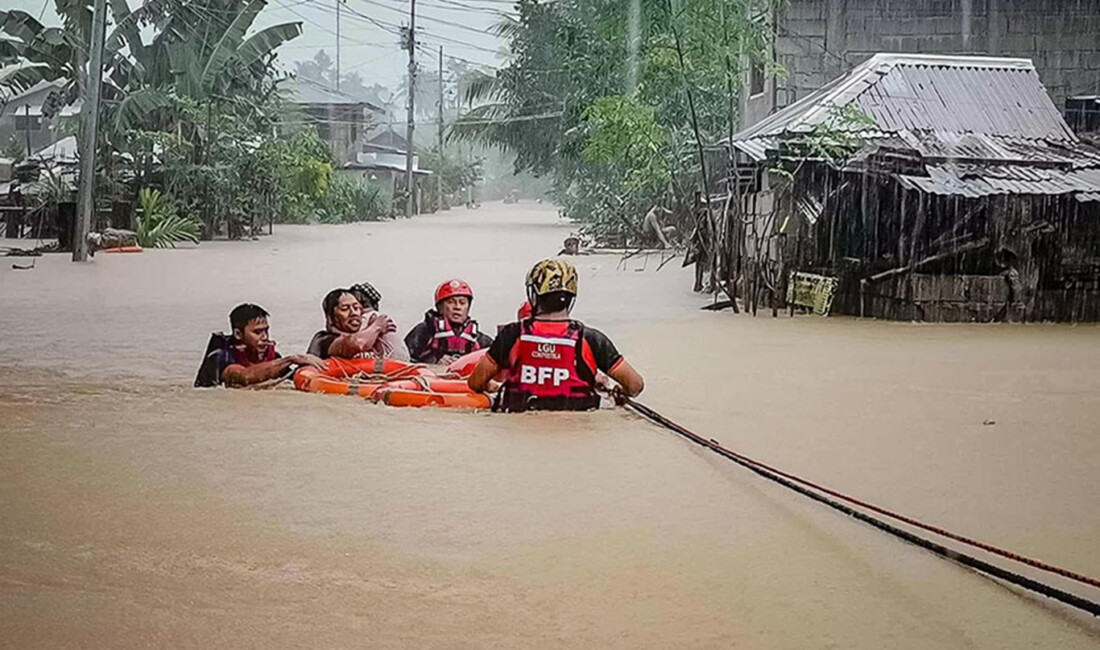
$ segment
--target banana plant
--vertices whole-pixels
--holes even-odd
[[[255,20],[266,5],[266,0],[153,0],[132,11],[126,0],[110,0],[113,23],[105,41],[103,97],[109,114],[103,123],[120,131],[137,127],[152,112],[171,106],[173,97],[187,97],[204,103],[233,93],[252,92],[269,72],[275,49],[302,33],[300,22],[277,24],[247,35]],[[86,56],[91,14],[87,0],[55,0],[55,6],[64,26],[48,28],[28,13],[18,10],[0,11],[0,64],[23,63],[0,79],[0,88],[23,92],[42,81],[67,80],[50,104],[59,107],[77,100],[86,77]],[[154,33],[149,43],[142,40],[141,27],[153,26]]]

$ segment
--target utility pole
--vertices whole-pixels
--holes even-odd
[[[24,160],[26,165],[31,165],[32,152],[30,114],[30,105],[28,101],[25,105],[24,115],[25,119],[25,140],[26,152]],[[28,197],[24,189],[22,179],[20,185],[21,201],[20,199],[21,213],[20,225],[15,236],[21,236],[23,225],[27,223],[27,201]],[[12,237],[12,222],[8,221],[5,227],[5,237]],[[41,237],[41,220],[40,218],[37,236]]]
[[[340,41],[341,19],[341,8],[342,0],[336,0],[336,28],[335,32],[336,38],[336,69],[335,90],[340,91],[341,75],[341,45]]]
[[[441,168],[443,163],[444,109],[444,92],[443,69],[443,47],[439,46],[439,53],[438,81],[439,91],[438,118],[438,152]],[[441,211],[443,206],[442,177],[437,169],[436,178],[437,210]]]
[[[25,136],[26,160],[29,162],[33,154],[32,149],[31,137],[30,110],[30,106],[29,102],[25,106]]]
[[[91,48],[88,72],[85,83],[82,113],[83,121],[83,146],[80,152],[80,172],[77,222],[73,230],[73,261],[88,261],[87,239],[95,209],[95,199],[94,194],[98,124],[103,68],[102,62],[104,47],[106,20],[106,0],[95,0],[92,21]]]
[[[406,218],[411,218],[413,214],[415,191],[413,169],[414,156],[413,151],[416,64],[415,59],[415,0],[410,0],[410,20],[407,34],[408,62],[408,72],[406,148],[406,201],[405,214]]]

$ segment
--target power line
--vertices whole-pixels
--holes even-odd
[[[499,56],[499,51],[472,44],[465,41],[441,35],[420,31],[417,38],[441,42],[458,47],[463,47],[486,52]],[[344,8],[351,13],[351,17],[364,21],[389,33],[400,36],[404,28],[400,25],[375,18],[359,12],[349,7]],[[319,4],[320,0],[306,0],[320,11],[334,14],[333,10],[324,5]],[[319,25],[313,21],[309,21],[333,36],[334,32]]]
[[[483,35],[492,33],[483,28],[477,28],[453,21],[425,15],[420,15],[421,19],[438,23],[462,29]],[[359,0],[370,5],[389,10],[403,14],[403,10],[397,8],[375,0]]]
[[[343,45],[343,47],[373,47],[391,49],[397,46],[393,44],[360,42],[362,43],[354,43],[350,45]],[[301,45],[283,45],[278,48],[279,50],[298,49],[316,49],[320,50],[325,48],[324,46],[308,45],[303,44]]]
[[[505,118],[461,119],[451,124],[466,125],[476,125],[503,124],[559,118],[564,114],[560,111],[556,112]],[[274,123],[281,126],[308,125],[321,123],[331,125],[348,125],[361,124],[361,121],[345,120],[313,119],[304,119],[300,120],[283,120]],[[394,126],[408,124],[406,120],[389,120],[389,121],[373,123],[378,126]],[[413,121],[416,126],[433,125],[437,123],[435,119],[427,118],[419,121]]]
[[[318,0],[304,0],[294,5],[289,5],[280,0],[275,0],[278,4],[300,18],[304,21],[309,23],[329,35],[336,36],[336,32],[332,29],[327,27],[300,13],[292,8],[297,4],[312,4]],[[360,45],[369,46],[376,44],[365,41],[354,39],[353,42]],[[345,40],[352,40],[345,37],[340,37]]]
[[[499,56],[500,51],[475,45],[462,40],[422,31],[418,33],[418,38],[440,41],[459,47],[463,47],[486,52]],[[361,13],[349,7],[347,10],[354,16],[367,21],[376,26],[399,35],[403,27],[398,25],[374,18]]]
[[[385,59],[403,51],[401,48],[396,48],[391,51],[381,55],[355,64],[350,67],[346,68],[345,72],[348,70],[355,70],[375,62]]]
[[[477,66],[480,68],[486,68],[493,71],[501,70],[499,66],[491,64],[487,64],[451,54],[445,54],[445,58],[453,60],[460,61]],[[422,53],[430,55],[435,54],[435,52],[425,44],[420,44],[418,47]],[[485,70],[479,70],[482,72],[488,72]]]
[[[482,7],[478,7],[456,0],[432,0],[441,4],[428,3],[429,6],[443,10],[456,11],[473,11],[509,18],[518,18],[518,13],[511,13],[498,9]]]

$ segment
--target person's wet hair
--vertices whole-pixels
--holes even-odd
[[[333,317],[341,296],[345,294],[350,294],[358,300],[359,299],[352,290],[342,288],[338,288],[331,291],[325,296],[322,302],[323,313],[329,318]]]
[[[239,329],[242,330],[252,321],[261,318],[268,318],[269,314],[266,310],[258,305],[250,303],[243,303],[234,308],[229,315],[231,327],[234,331]]]
[[[562,291],[558,291],[545,294],[537,298],[536,315],[556,312],[570,308],[574,298],[572,294]]]

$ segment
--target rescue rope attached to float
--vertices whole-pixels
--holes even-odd
[[[768,465],[728,449],[713,439],[707,439],[678,424],[645,405],[630,398],[619,397],[627,406],[643,417],[770,480],[901,539],[930,551],[940,556],[1095,615],[1100,617],[1100,603],[1090,600],[1016,573],[917,535],[832,499],[832,497],[910,525],[1019,563],[1100,589],[1100,580],[960,535],[852,497]]]

